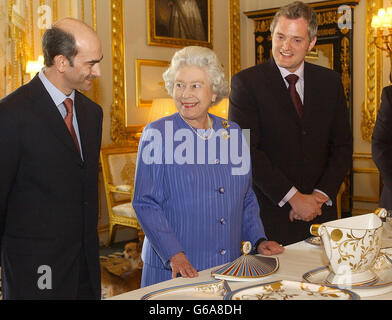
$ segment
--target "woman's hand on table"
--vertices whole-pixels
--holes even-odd
[[[179,252],[171,257],[170,260],[170,264],[172,271],[172,278],[176,278],[179,273],[182,277],[187,278],[191,278],[199,276],[197,271],[191,264],[184,253],[183,252]]]
[[[267,255],[273,255],[282,253],[284,251],[284,247],[279,244],[275,241],[267,241],[267,240],[260,243],[257,248],[257,252],[260,254]]]

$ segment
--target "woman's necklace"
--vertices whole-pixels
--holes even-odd
[[[208,136],[205,135],[207,134],[202,135],[196,130],[184,119],[180,113],[179,114],[180,116],[191,129],[197,136],[204,140],[206,140],[210,139],[213,133],[214,133],[214,129],[212,127],[212,122],[211,118],[207,115],[209,128],[205,131],[210,130],[210,132]]]

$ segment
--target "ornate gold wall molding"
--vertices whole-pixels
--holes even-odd
[[[230,69],[229,80],[235,74],[241,70],[240,51],[240,0],[230,0],[229,6],[229,17],[230,39]]]
[[[114,143],[116,143],[127,140],[126,125],[126,97],[125,74],[125,70],[123,34],[124,30],[123,23],[123,0],[111,0],[111,8],[112,56],[113,80],[113,100],[111,112],[111,138]]]
[[[96,5],[96,0],[91,0],[92,20],[92,26],[95,31],[97,30],[97,22]]]
[[[365,100],[362,106],[362,120],[361,125],[362,139],[371,143],[371,138],[377,115],[377,112],[380,104],[382,85],[382,51],[377,49],[373,40],[373,31],[371,27],[371,20],[373,15],[377,13],[378,9],[382,7],[384,1],[380,0],[366,0],[366,50],[365,88]]]
[[[347,37],[343,37],[341,41],[341,52],[340,56],[341,68],[342,72],[341,73],[341,78],[343,85],[345,93],[347,100],[350,95],[351,84],[350,67],[350,59],[351,61],[350,52],[350,42],[348,38]]]

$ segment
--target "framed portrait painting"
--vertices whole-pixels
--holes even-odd
[[[146,0],[148,7],[147,11],[148,15],[147,19],[148,23],[148,44],[156,46],[181,47],[192,45],[206,46],[212,49],[212,7],[211,0]]]

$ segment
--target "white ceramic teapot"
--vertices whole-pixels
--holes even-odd
[[[327,277],[326,281],[332,284],[363,284],[375,282],[377,280],[377,276],[371,268],[379,253],[381,247],[382,221],[379,217],[385,217],[387,212],[385,209],[377,209],[376,212],[358,216],[326,222],[320,225],[312,225],[310,229],[311,234],[317,236],[321,237],[325,252],[330,262],[330,272]]]

